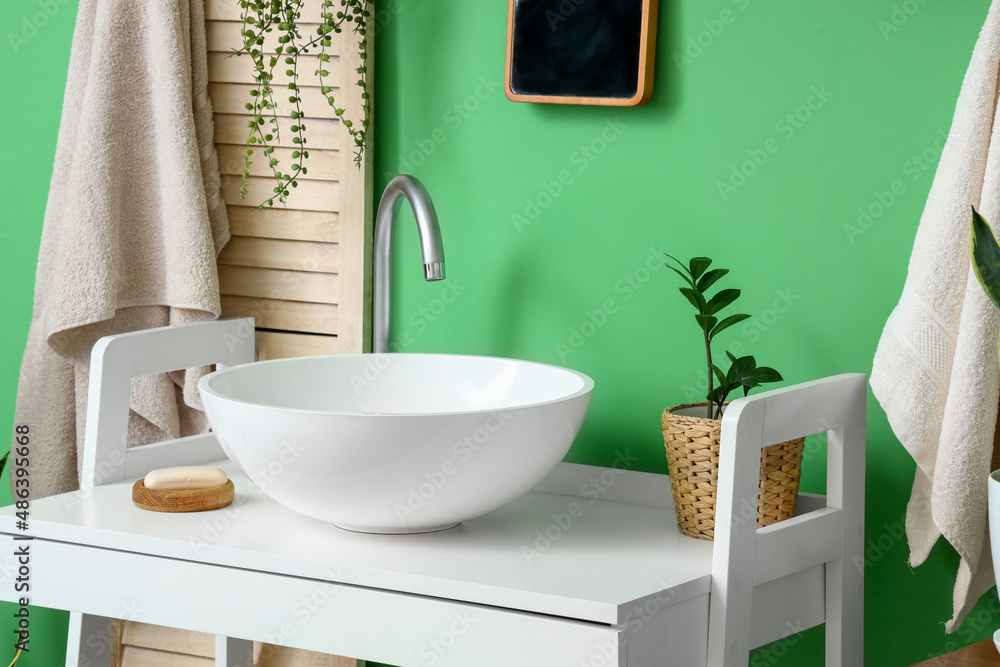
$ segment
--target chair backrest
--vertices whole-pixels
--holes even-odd
[[[751,609],[753,588],[816,565],[826,565],[826,665],[862,665],[863,573],[850,562],[853,555],[862,554],[864,535],[865,454],[867,381],[863,374],[847,374],[767,392],[734,401],[724,414],[721,438],[709,635],[709,667],[747,667],[751,645]],[[827,433],[827,486],[826,507],[758,530],[756,526],[761,448],[823,431]]]
[[[127,449],[131,379],[135,377],[215,364],[220,368],[253,362],[255,358],[254,323],[253,318],[238,318],[153,329],[105,337],[98,341],[92,352],[86,428],[82,470],[81,489],[144,475],[155,468],[186,464],[191,465],[226,458],[212,433]]]

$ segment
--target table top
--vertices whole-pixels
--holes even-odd
[[[534,491],[499,510],[446,531],[419,535],[378,535],[354,533],[292,511],[266,496],[226,460],[218,463],[235,483],[236,501],[226,509],[177,515],[139,510],[130,502],[133,479],[30,502],[29,536],[83,545],[314,579],[364,587],[422,595],[609,624],[623,623],[651,597],[664,607],[710,592],[713,543],[680,535],[671,509]],[[0,533],[18,534],[14,506],[0,508]],[[664,492],[669,495],[669,480],[663,476]]]

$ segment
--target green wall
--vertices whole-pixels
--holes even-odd
[[[847,371],[868,372],[882,326],[899,296],[916,227],[933,176],[940,133],[948,131],[958,91],[990,3],[913,0],[782,3],[759,0],[662,0],[655,94],[648,108],[620,110],[516,104],[506,100],[499,84],[503,77],[506,2],[402,1],[384,15],[377,61],[377,171],[380,186],[402,167],[420,176],[435,199],[445,239],[448,275],[463,291],[442,309],[439,285],[422,283],[417,236],[408,223],[397,238],[396,337],[413,350],[507,355],[566,365],[592,375],[596,383],[591,411],[569,460],[607,465],[622,448],[640,457],[637,469],[666,472],[658,417],[665,406],[685,401],[703,366],[698,331],[672,273],[645,269],[651,248],[687,257],[704,253],[732,271],[728,283],[743,288],[742,308],[756,317],[719,344],[740,343],[792,383]],[[947,638],[940,623],[950,617],[955,552],[942,544],[923,567],[910,570],[901,527],[915,466],[893,436],[877,403],[871,402],[868,467],[867,663],[884,667],[906,665],[987,636],[1000,625],[1000,606],[991,594],[961,632]],[[821,631],[756,652],[752,665],[822,665]],[[823,490],[824,458],[811,448],[805,468],[805,489]],[[751,151],[762,163],[751,176],[719,191]],[[786,120],[819,91],[802,122]],[[562,173],[568,183],[559,196],[547,196]],[[859,206],[877,215],[858,224]],[[584,328],[591,312],[603,325]],[[609,121],[622,127],[604,137]],[[612,315],[597,314],[610,299]],[[575,340],[573,329],[594,335]]]
[[[660,248],[685,257],[704,253],[731,270],[730,284],[744,289],[741,307],[756,318],[732,331],[719,346],[739,344],[795,382],[847,371],[867,371],[883,324],[899,294],[917,221],[930,186],[941,134],[947,131],[962,78],[989,2],[950,3],[921,0],[830,3],[777,3],[760,0],[662,0],[655,95],[647,108],[622,110],[513,104],[504,99],[502,87],[506,2],[378,0],[376,170],[379,191],[392,174],[409,170],[426,182],[441,216],[450,284],[422,283],[416,234],[409,223],[397,235],[395,334],[398,349],[507,355],[561,364],[589,373],[597,383],[592,409],[569,460],[607,465],[624,449],[639,458],[635,469],[665,472],[658,414],[668,405],[697,398],[701,351],[689,308],[676,291],[676,278],[656,264]],[[58,125],[76,3],[11,0],[0,5],[0,50],[8,67],[0,177],[9,184],[0,225],[0,306],[0,429],[11,427],[18,368],[30,316],[34,268]],[[949,617],[955,552],[939,544],[926,565],[911,571],[900,528],[914,468],[872,401],[868,461],[867,664],[900,667],[987,637],[1000,625],[1000,604],[991,593],[956,635],[945,636],[941,622]],[[755,652],[751,665],[822,665],[822,632],[814,630]],[[47,667],[62,664],[65,615],[35,609],[33,650],[20,664]],[[804,487],[823,490],[822,442],[807,450]],[[743,182],[732,174],[754,155],[760,163]],[[8,608],[0,608],[0,631],[10,631]],[[873,216],[859,221],[859,206]],[[10,502],[3,482],[0,502]]]
[[[8,184],[0,219],[0,307],[0,433],[12,433],[14,407],[19,369],[32,311],[33,288],[43,215],[52,170],[77,4],[77,0],[0,1],[0,60],[3,64],[7,91],[0,112],[0,125],[5,129],[0,148],[0,181]],[[30,653],[23,654],[17,664],[29,667],[54,667],[64,664],[67,613],[32,607]],[[0,660],[5,666],[13,656],[13,606],[0,602]],[[0,505],[12,502],[6,472],[0,482]]]

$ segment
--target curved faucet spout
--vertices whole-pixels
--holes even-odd
[[[437,215],[428,192],[419,180],[410,175],[400,175],[393,179],[386,188],[381,199],[375,222],[374,256],[373,352],[385,353],[390,351],[391,238],[399,201],[404,198],[410,203],[416,219],[423,257],[425,281],[444,280],[444,250]]]

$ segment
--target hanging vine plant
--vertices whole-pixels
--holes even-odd
[[[259,153],[267,159],[275,182],[272,195],[257,207],[273,206],[276,201],[284,205],[298,178],[308,173],[306,162],[309,156],[299,77],[299,56],[315,53],[320,64],[314,72],[320,91],[354,141],[356,163],[360,169],[371,113],[371,104],[367,89],[367,20],[372,0],[339,0],[340,8],[334,11],[334,0],[321,0],[321,21],[310,34],[303,36],[301,16],[304,0],[241,0],[243,47],[233,50],[232,56],[249,55],[253,64],[255,84],[245,107],[253,118],[247,121],[248,133],[244,154],[244,166],[241,188],[241,200],[247,196],[247,184],[253,159]],[[331,58],[332,36],[341,32],[350,27],[356,38],[362,65],[356,69],[362,99],[361,120],[355,123],[347,117],[345,109],[337,105],[326,68]],[[283,94],[283,87],[273,88],[275,69],[285,67],[288,101],[292,105],[290,129],[294,146],[291,167],[283,168],[274,153],[274,145],[280,141],[279,118],[275,96]],[[266,53],[265,40],[276,38],[277,44],[273,53]]]

